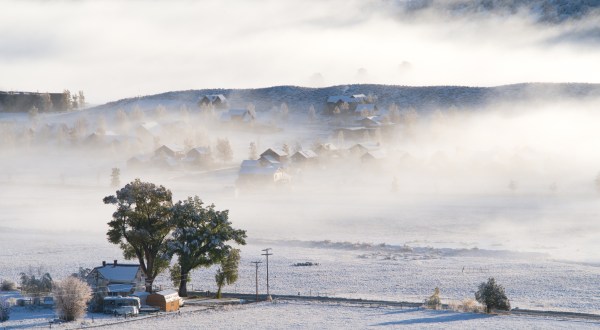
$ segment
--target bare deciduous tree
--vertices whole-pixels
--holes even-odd
[[[69,277],[55,284],[53,290],[56,309],[60,319],[67,321],[73,321],[84,316],[85,314],[87,302],[92,298],[92,291],[88,284],[77,278],[73,277]]]
[[[233,151],[230,144],[229,140],[226,138],[224,139],[219,139],[217,140],[216,149],[218,158],[220,158],[223,162],[227,162],[232,160],[233,158]]]
[[[254,160],[258,158],[258,154],[257,147],[255,142],[251,142],[249,146],[249,159]]]

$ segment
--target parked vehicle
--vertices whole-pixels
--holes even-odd
[[[141,306],[140,303],[140,299],[137,297],[108,296],[103,299],[103,309],[104,313],[112,314],[117,315],[126,315],[131,316],[138,315]]]

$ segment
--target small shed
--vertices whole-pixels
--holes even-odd
[[[177,291],[173,290],[164,290],[148,295],[146,299],[146,305],[157,307],[161,310],[166,312],[179,311],[179,305],[180,298]]]

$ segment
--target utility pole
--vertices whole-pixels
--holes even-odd
[[[268,301],[272,301],[272,299],[270,295],[269,286],[269,256],[273,254],[268,252],[273,249],[269,248],[267,248],[262,250],[263,251],[266,253],[262,254],[262,255],[266,256],[266,264],[267,282],[267,299]]]
[[[256,269],[256,275],[255,279],[256,287],[256,300],[254,301],[258,302],[258,268],[260,263],[263,263],[260,261],[254,261],[250,263],[256,264],[255,265]]]

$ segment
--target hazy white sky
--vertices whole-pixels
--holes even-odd
[[[397,15],[392,3],[379,0],[262,0],[140,1],[42,0],[34,1],[0,0],[0,90],[55,91],[83,89],[89,102],[99,103],[121,98],[178,90],[206,88],[243,88],[290,84],[306,86],[319,86],[353,83],[376,83],[410,85],[476,85],[485,86],[534,81],[555,82],[600,82],[600,47],[596,44],[548,41],[561,36],[566,29],[578,29],[594,22],[569,23],[558,26],[534,25],[522,17],[477,19],[465,17],[451,22],[441,17],[425,15],[408,20]]]

